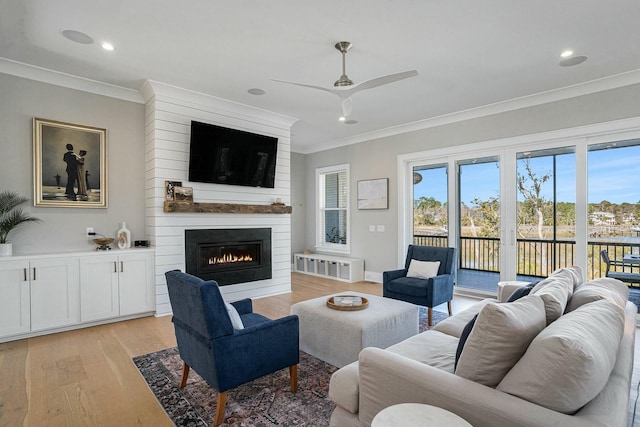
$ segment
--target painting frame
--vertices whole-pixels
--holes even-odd
[[[379,179],[361,180],[357,182],[357,206],[359,210],[365,210],[388,209],[388,188],[389,178],[377,178]]]
[[[33,117],[33,150],[34,206],[41,207],[104,208],[108,208],[107,151],[107,129]]]

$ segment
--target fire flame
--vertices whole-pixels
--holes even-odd
[[[212,257],[208,260],[209,265],[214,265],[231,263],[244,262],[249,262],[253,261],[252,255],[242,255],[238,256],[227,254],[225,254],[220,257]]]

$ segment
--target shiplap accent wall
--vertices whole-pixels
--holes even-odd
[[[244,105],[148,80],[141,89],[146,101],[146,233],[155,249],[156,314],[163,315],[171,312],[164,273],[172,269],[185,270],[184,255],[184,229],[256,228],[265,227],[272,229],[272,279],[220,287],[224,296],[229,301],[277,294],[291,291],[291,214],[244,214],[164,213],[165,180],[182,181],[184,186],[193,187],[194,200],[198,202],[238,203],[243,204],[271,204],[277,197],[290,206],[290,133],[295,119]],[[204,122],[261,134],[278,138],[275,188],[271,189],[188,182],[188,171],[190,128],[191,120]]]

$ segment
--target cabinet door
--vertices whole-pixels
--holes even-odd
[[[31,282],[31,330],[34,331],[71,325],[79,323],[80,319],[79,259],[75,258],[58,258],[51,259],[32,260],[30,264]]]
[[[80,264],[81,322],[87,322],[111,318],[119,316],[119,301],[118,274],[120,267],[117,255],[104,255],[106,256],[89,257],[81,258]]]
[[[0,263],[0,337],[14,335],[30,331],[29,265],[28,261],[12,261]]]
[[[149,312],[154,310],[154,278],[153,255],[149,253],[119,255],[119,280],[120,316]]]

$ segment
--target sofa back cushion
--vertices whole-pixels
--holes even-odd
[[[572,295],[574,287],[576,283],[576,275],[572,270],[563,268],[555,271],[552,275],[536,284],[531,291],[529,295],[538,295],[543,299],[545,307],[547,326],[559,318],[564,312],[568,302]]]
[[[624,309],[629,296],[629,290],[626,284],[616,279],[608,278],[598,278],[578,286],[568,303],[566,308],[566,312],[572,311],[585,304],[604,299],[608,300],[615,303]]]
[[[568,414],[572,414],[598,395],[607,382],[615,364],[617,351],[624,327],[624,311],[616,304],[606,300],[601,300],[583,306],[561,317],[543,330],[531,343],[525,354],[507,374],[496,389],[514,395],[552,410]]]
[[[544,303],[540,297],[529,295],[509,304],[493,303],[487,304],[480,311],[458,359],[455,374],[468,379],[491,387],[495,387],[523,355],[532,340],[546,326],[546,320]]]

